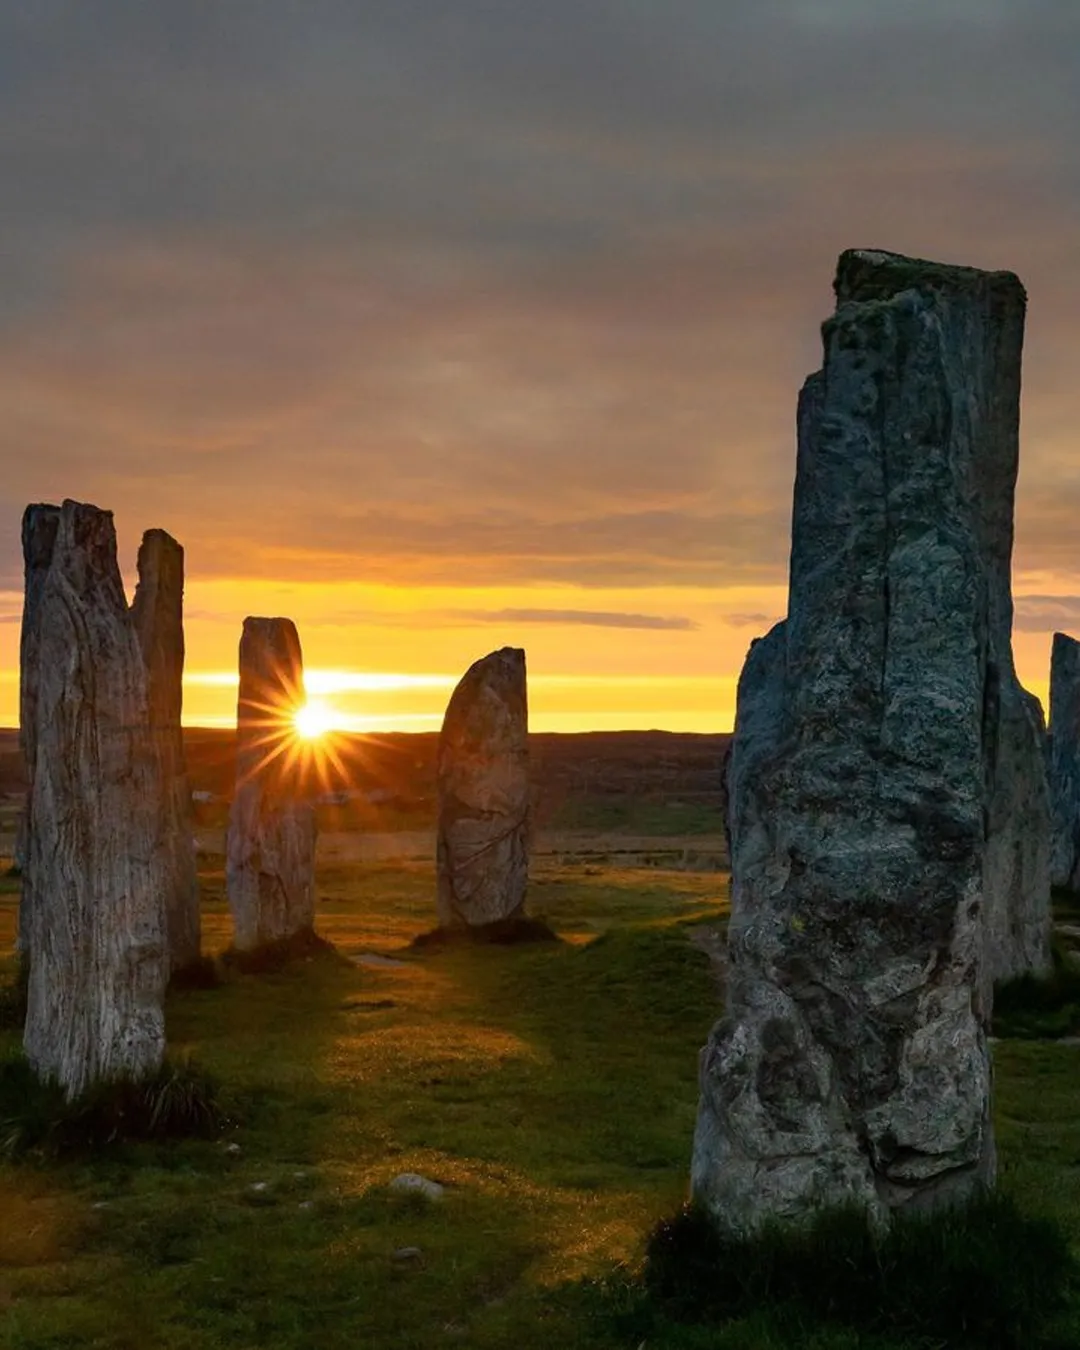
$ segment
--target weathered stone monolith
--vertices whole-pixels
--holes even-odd
[[[26,869],[32,903],[31,945],[25,1049],[35,1071],[73,1096],[97,1080],[151,1073],[160,1065],[164,1049],[163,1000],[167,969],[160,855],[157,846],[162,810],[156,758],[148,731],[146,671],[123,591],[111,513],[67,500],[55,516],[55,537],[47,566],[36,578],[24,632],[32,634],[25,741],[32,753]],[[38,520],[45,538],[53,529],[48,514]]]
[[[315,821],[312,807],[302,796],[294,715],[303,702],[302,652],[295,624],[287,618],[246,617],[239,649],[240,682],[237,718],[237,775],[227,840],[227,892],[235,927],[234,948],[246,952],[311,931],[314,923],[314,881]]]
[[[471,929],[523,917],[528,874],[529,792],[527,736],[527,698],[525,652],[521,649],[505,647],[475,662],[456,686],[445,713],[438,749],[437,914],[442,929]]]
[[[30,955],[33,907],[32,878],[26,869],[29,841],[33,774],[36,752],[36,707],[37,699],[40,596],[51,563],[60,517],[60,507],[50,504],[33,504],[26,508],[22,521],[22,540],[25,586],[20,645],[20,717],[19,740],[28,782],[27,796],[19,820],[15,850],[15,862],[21,874],[21,892],[16,947],[22,962],[27,963]]]
[[[165,905],[170,973],[180,972],[197,962],[200,955],[200,917],[191,792],[186,770],[181,724],[184,641],[183,618],[184,556],[183,547],[164,530],[154,529],[145,532],[138,556],[138,583],[130,611],[147,669],[149,727],[160,765],[163,805],[160,840],[165,881]]]
[[[1011,648],[1010,566],[1025,293],[1016,276],[851,250],[839,258],[836,314],[823,326],[824,370],[808,378],[800,398],[788,618],[753,645],[742,673],[728,785],[733,877],[727,1008],[701,1055],[701,1089],[691,1188],[721,1226],[747,1232],[771,1216],[795,1221],[819,1206],[854,1201],[881,1219],[898,1205],[929,1206],[962,1196],[994,1175],[987,1036],[992,976],[1018,964],[1044,962],[1048,939],[1048,799],[1037,709],[1015,680]]]
[[[1080,642],[1059,631],[1053,635],[1050,680],[1049,751],[1053,819],[1052,880],[1054,885],[1080,893]]]

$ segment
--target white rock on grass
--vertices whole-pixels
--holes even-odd
[[[417,1194],[433,1201],[441,1199],[444,1194],[444,1187],[439,1183],[414,1172],[398,1174],[389,1184],[389,1190],[399,1194]]]

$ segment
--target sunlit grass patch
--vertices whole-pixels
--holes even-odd
[[[46,1176],[30,1171],[9,1169],[0,1174],[0,1267],[17,1267],[48,1266],[72,1255],[80,1240],[87,1217],[86,1206],[69,1193],[58,1191]]]

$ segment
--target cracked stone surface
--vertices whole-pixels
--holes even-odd
[[[823,326],[824,368],[808,378],[800,396],[788,618],[752,645],[740,681],[728,782],[733,881],[727,1007],[700,1056],[701,1093],[692,1164],[692,1192],[722,1226],[749,1231],[771,1216],[796,1221],[821,1205],[855,1201],[881,1220],[896,1206],[933,1207],[994,1178],[987,1033],[993,977],[1046,963],[1049,937],[1049,803],[1038,704],[1017,684],[1012,661],[1010,568],[1025,294],[1018,278],[868,251],[848,251],[838,261],[835,314]]]
[[[200,916],[191,791],[187,775],[181,726],[182,682],[185,655],[183,623],[184,556],[182,546],[164,530],[154,529],[145,532],[138,556],[138,583],[130,610],[147,670],[147,689],[150,732],[159,761],[163,804],[160,841],[165,879],[164,897],[170,969],[176,972],[197,962],[200,954]]]
[[[1053,635],[1051,662],[1049,748],[1053,820],[1052,879],[1054,885],[1076,892],[1080,890],[1080,642],[1068,635],[1058,632]]]
[[[235,949],[246,952],[313,928],[315,903],[314,866],[316,831],[313,808],[300,794],[296,735],[293,716],[303,702],[303,674],[301,646],[295,625],[287,618],[247,617],[244,622],[239,651],[240,682],[237,719],[237,777],[227,836],[227,895],[234,922]]]
[[[462,928],[515,919],[523,915],[528,876],[529,810],[526,667],[524,650],[505,647],[475,662],[457,684],[446,710],[438,748],[437,907],[439,927]]]
[[[30,782],[25,882],[30,899],[28,1008],[24,1034],[26,1054],[35,1071],[73,1096],[97,1081],[120,1076],[142,1077],[159,1067],[164,1051],[163,1001],[167,972],[160,837],[162,806],[158,766],[149,729],[146,671],[118,569],[112,515],[93,506],[66,500],[61,507],[30,507],[23,525],[27,564],[27,601],[23,632],[24,686],[21,711]]]
[[[60,508],[51,504],[31,504],[24,511],[21,531],[24,562],[24,603],[20,642],[20,718],[19,741],[28,779],[28,791],[18,824],[14,860],[22,875],[16,946],[21,958],[28,961],[31,943],[34,876],[27,871],[32,800],[32,778],[36,755],[36,716],[39,663],[38,657],[41,595],[52,560],[60,518]]]

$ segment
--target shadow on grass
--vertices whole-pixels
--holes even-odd
[[[522,916],[476,925],[453,927],[440,927],[417,935],[408,946],[413,949],[436,949],[448,947],[467,947],[473,945],[487,945],[508,946],[541,942],[548,943],[560,943],[561,939],[543,920]]]
[[[1052,947],[1052,970],[1045,976],[1026,974],[997,985],[994,995],[993,1033],[1000,1038],[1031,1039],[1057,1039],[1080,1031],[1080,963],[1056,940]]]
[[[243,974],[261,974],[281,971],[295,962],[319,958],[347,962],[332,943],[317,935],[313,928],[305,928],[290,936],[249,950],[241,950],[231,947],[223,952],[220,959],[223,966]]]
[[[862,1212],[844,1209],[825,1212],[804,1228],[768,1226],[752,1238],[737,1238],[720,1233],[701,1210],[690,1206],[653,1230],[641,1278],[620,1277],[595,1283],[588,1292],[598,1314],[631,1344],[666,1344],[674,1325],[690,1323],[716,1327],[764,1312],[787,1328],[795,1345],[832,1324],[873,1337],[893,1337],[923,1345],[1013,1350],[1057,1347],[1050,1325],[1077,1285],[1077,1268],[1064,1235],[1052,1221],[1023,1216],[1009,1197],[986,1191],[964,1206],[929,1214],[896,1214],[886,1236],[875,1235]]]
[[[15,965],[14,978],[0,985],[0,1032],[13,1031],[21,1031],[24,1026],[27,1008],[27,994],[28,970],[23,962],[19,961]]]

